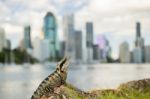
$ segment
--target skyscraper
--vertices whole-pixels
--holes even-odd
[[[50,48],[50,57],[54,59],[56,58],[57,44],[57,25],[55,16],[50,12],[48,12],[44,18],[44,29],[43,27],[44,31],[44,39],[45,39],[49,40]]]
[[[11,41],[10,40],[6,40],[5,48],[11,50]]]
[[[66,45],[64,41],[61,41],[60,43],[59,56],[61,58],[63,58],[65,54],[65,50],[66,46],[65,48]]]
[[[120,46],[119,58],[121,63],[130,63],[131,57],[130,59],[130,55],[129,46],[127,42],[123,42]]]
[[[36,37],[33,41],[33,57],[39,60],[40,61],[42,61],[43,60],[41,56],[42,56],[42,43],[40,38],[38,37]]]
[[[111,49],[109,45],[109,41],[107,39],[104,35],[97,35],[96,40],[96,45],[97,43],[100,50],[100,52],[99,56],[101,61],[106,61],[108,57],[111,57]]]
[[[76,31],[75,34],[76,34],[75,36],[76,42],[75,43],[76,47],[75,45],[75,49],[76,55],[75,53],[76,57],[76,60],[81,62],[82,60],[82,54],[83,56],[82,49],[82,32],[80,31]]]
[[[5,36],[5,30],[4,29],[0,27],[0,53],[2,51],[5,46],[6,39]]]
[[[24,29],[24,45],[25,49],[31,49],[32,48],[31,39],[31,33],[30,35],[31,31],[31,27],[29,26],[25,26]]]
[[[140,22],[137,22],[136,25],[136,37],[141,37],[141,27]]]
[[[94,46],[93,44],[93,60],[100,60],[100,51],[99,46],[95,44]]]
[[[70,57],[71,61],[75,61],[75,37],[74,22],[74,15],[72,14],[67,14],[69,15],[65,15],[63,18],[63,29],[64,35],[65,39],[64,37],[66,46],[65,51],[66,49],[65,54],[66,55],[69,57]]]
[[[150,44],[149,46],[145,46],[145,52],[144,50],[145,54],[145,61],[146,63],[150,63]]]
[[[139,47],[135,47],[133,50],[133,57],[132,55],[133,59],[133,63],[142,63],[142,49]]]
[[[144,58],[145,58],[144,52],[145,54],[144,50],[145,52],[144,47],[144,40],[141,35],[141,26],[140,22],[137,22],[136,25],[136,36],[135,47],[137,47],[141,49],[142,53],[142,62],[146,61],[145,60]]]
[[[141,35],[141,26],[140,22],[137,22],[136,25],[136,37],[135,46],[144,47],[144,40]]]
[[[6,52],[5,55],[5,63],[10,63],[11,59],[10,60],[11,54],[11,44],[10,40],[6,40],[5,43],[5,47],[4,48]]]
[[[93,60],[93,23],[91,22],[87,22],[86,25],[86,44],[87,50],[87,54],[88,58],[87,56],[87,62],[89,62]]]
[[[91,22],[87,22],[86,25],[86,37],[87,43],[87,47],[92,47],[93,45],[93,23]]]
[[[46,39],[41,39],[37,37],[36,37],[33,42],[33,56],[41,62],[42,62],[49,58],[49,47],[50,49],[49,45],[49,41]]]

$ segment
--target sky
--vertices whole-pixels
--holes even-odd
[[[23,27],[26,25],[30,24],[32,29],[31,33],[32,39],[36,37],[41,35],[42,31],[43,22],[43,18],[48,11],[52,12],[56,16],[58,25],[58,31],[59,39],[61,40],[63,39],[62,26],[62,16],[68,13],[74,13],[75,17],[75,27],[77,30],[81,30],[85,33],[85,23],[88,21],[92,21],[94,25],[94,38],[95,38],[99,35],[104,35],[109,41],[112,48],[112,57],[117,58],[119,51],[119,45],[123,42],[128,42],[131,50],[134,48],[135,37],[136,33],[135,28],[136,22],[141,22],[141,28],[142,36],[145,40],[145,45],[150,45],[150,38],[149,40],[150,34],[150,0],[0,0],[0,27],[4,28],[6,33],[6,37],[11,40],[13,48],[17,47],[20,41],[23,37]]]

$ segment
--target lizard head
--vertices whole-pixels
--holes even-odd
[[[67,72],[69,61],[67,57],[64,57],[59,63],[58,61],[57,67],[56,71],[57,69],[57,71],[60,75],[62,79],[62,81],[65,81],[67,77]]]

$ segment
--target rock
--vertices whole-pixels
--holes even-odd
[[[130,88],[135,89],[141,91],[145,90],[146,89],[150,89],[150,79],[142,79],[144,80],[131,81],[127,83],[123,84],[120,85],[119,89],[124,88]]]
[[[60,95],[60,97],[56,96],[52,97],[42,98],[43,99],[121,99],[119,98],[124,99],[134,99],[132,98],[141,99],[150,99],[150,79],[144,79],[142,80],[132,81],[122,84],[116,89],[99,90],[95,90],[90,92],[86,92],[82,91],[79,89],[70,84],[65,83],[67,84],[61,86],[59,89],[60,90],[58,94]],[[113,98],[108,98],[111,97]],[[140,98],[141,97],[143,98]]]

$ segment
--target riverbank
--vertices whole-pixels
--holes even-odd
[[[95,90],[87,92],[84,92],[75,87],[70,84],[68,84],[61,86],[58,93],[62,95],[64,97],[61,99],[150,99],[150,79],[142,79],[144,80],[140,80],[132,81],[122,84],[116,89],[111,89],[99,90]],[[44,99],[58,99],[60,98],[52,97],[49,97],[45,98],[41,98]]]

